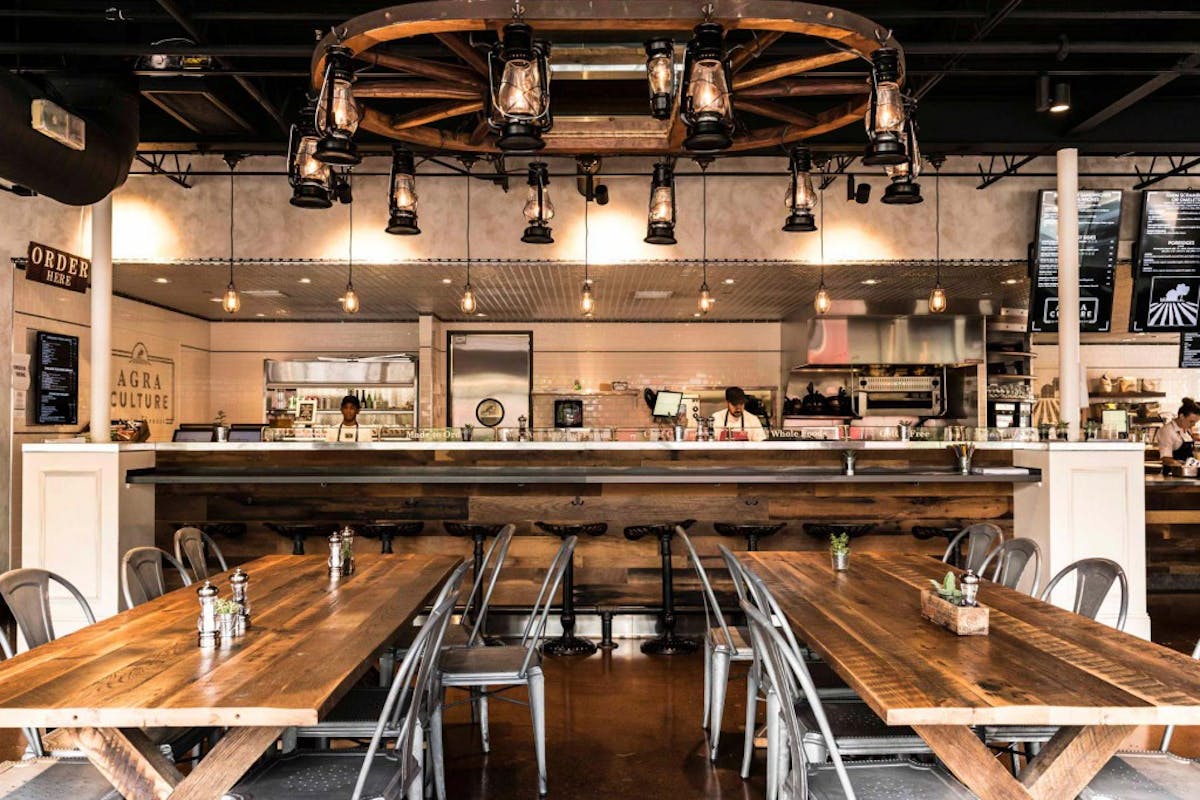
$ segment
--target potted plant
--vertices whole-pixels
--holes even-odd
[[[830,538],[830,550],[833,568],[836,572],[843,572],[848,570],[849,556],[850,556],[849,537],[849,533],[844,533],[832,534]]]
[[[242,609],[241,604],[225,598],[217,598],[215,605],[218,621],[218,628],[222,642],[229,643],[237,634],[237,621]]]
[[[216,415],[213,422],[214,436],[214,440],[220,442],[228,441],[229,428],[226,424],[226,416],[224,410],[219,410]]]
[[[961,605],[962,591],[958,588],[956,577],[953,572],[947,572],[942,582],[930,580],[933,590],[940,598],[953,605]]]
[[[972,572],[965,575],[961,586],[953,572],[948,572],[942,581],[930,580],[931,588],[921,591],[921,610],[922,616],[960,636],[987,635],[989,627],[989,609],[983,606],[964,601],[963,585],[972,590],[968,594],[967,601],[973,601],[974,589],[977,589],[977,580]]]

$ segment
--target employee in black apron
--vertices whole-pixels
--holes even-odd
[[[1176,418],[1160,427],[1157,439],[1163,467],[1163,475],[1167,474],[1168,468],[1172,466],[1181,466],[1195,455],[1195,447],[1192,430],[1200,419],[1200,405],[1190,398],[1184,397]]]
[[[728,387],[725,392],[726,408],[716,412],[713,416],[713,431],[717,441],[750,441],[757,442],[766,440],[766,433],[758,417],[746,410],[747,396],[740,387]]]
[[[360,425],[357,419],[360,408],[360,402],[356,396],[348,395],[343,398],[341,405],[342,420],[335,428],[329,428],[326,436],[328,440],[340,443],[370,442],[374,440],[374,430]]]

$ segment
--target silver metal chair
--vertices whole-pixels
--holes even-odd
[[[842,757],[847,754],[834,731],[824,705],[802,659],[798,658],[771,619],[747,600],[741,604],[749,622],[752,639],[774,691],[772,705],[781,722],[776,735],[785,741],[783,795],[791,800],[855,800],[892,800],[896,798],[921,798],[925,800],[972,800],[974,796],[941,767],[900,760],[846,762]],[[804,741],[814,733],[829,743],[829,764],[810,759]],[[801,709],[808,709],[816,731],[808,729],[799,717]]]
[[[999,547],[991,551],[981,566],[979,574],[987,579],[989,569],[994,568],[990,576],[990,580],[1011,589],[1017,589],[1029,566],[1032,561],[1032,584],[1028,593],[1036,598],[1040,582],[1040,548],[1034,540],[1021,537],[1003,542]]]
[[[995,524],[985,522],[969,525],[951,540],[942,558],[943,562],[950,563],[956,560],[965,539],[967,550],[966,557],[960,565],[963,569],[969,569],[979,574],[983,564],[993,546],[1003,538],[1003,533]]]
[[[448,630],[442,647],[475,647],[491,643],[486,641],[486,617],[491,598],[507,556],[515,531],[515,525],[507,524],[491,542],[473,582],[471,592],[467,599],[462,612],[459,625],[452,625]]]
[[[211,537],[198,528],[189,526],[177,530],[174,536],[174,556],[177,561],[187,563],[196,579],[202,581],[211,577],[207,559],[210,555],[215,558],[220,567],[221,572],[228,570],[228,565],[219,548]]]
[[[1040,599],[1049,603],[1056,586],[1073,573],[1076,579],[1074,600],[1070,610],[1090,619],[1096,618],[1114,583],[1120,583],[1120,607],[1116,628],[1123,631],[1127,616],[1129,597],[1128,580],[1122,567],[1114,561],[1101,558],[1090,558],[1077,561],[1067,566],[1053,577],[1043,592]]]
[[[684,543],[688,556],[701,583],[706,619],[706,633],[704,643],[704,724],[708,729],[709,751],[710,761],[716,762],[731,662],[753,662],[754,654],[747,631],[728,624],[717,600],[707,573],[690,539],[682,528],[676,528],[676,534]],[[751,718],[749,736],[753,739],[753,720]],[[748,704],[756,701],[748,690]],[[748,673],[747,680],[752,682],[755,678]]]
[[[472,692],[472,702],[476,695],[484,697],[518,686],[527,686],[534,735],[539,794],[547,793],[545,702],[545,688],[541,654],[537,645],[544,637],[550,609],[578,540],[572,535],[563,541],[548,570],[517,647],[480,647],[443,650],[440,661],[439,679],[443,688],[462,688]],[[447,707],[444,701],[434,712],[430,733],[431,739],[439,743],[436,752],[440,754],[443,709]],[[435,756],[435,785],[439,789],[438,799],[444,800],[444,760]],[[484,752],[488,752],[489,746],[485,706],[480,706],[480,722]]]
[[[164,560],[176,569],[183,581],[184,586],[190,586],[193,581],[180,561],[166,551],[153,547],[135,547],[126,552],[122,559],[121,578],[121,587],[126,607],[131,608],[162,596],[168,591],[162,566]]]
[[[19,628],[28,648],[32,649],[55,639],[50,603],[49,586],[52,581],[68,591],[78,603],[88,623],[92,625],[95,621],[94,614],[81,592],[66,579],[50,571],[38,568],[18,568],[0,574],[0,596],[8,606]]]
[[[434,609],[398,668],[372,732],[366,753],[356,750],[298,751],[270,760],[224,796],[229,800],[321,800],[349,795],[354,800],[383,797],[421,800],[426,772],[424,718],[431,707],[428,697],[436,689],[437,655],[458,596],[456,592],[448,595]],[[394,739],[394,749],[380,748],[385,738]]]

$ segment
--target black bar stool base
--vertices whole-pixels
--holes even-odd
[[[589,656],[595,654],[597,650],[597,645],[591,641],[574,636],[568,637],[563,636],[547,640],[542,644],[542,651],[544,655],[560,657],[561,656]]]
[[[601,618],[602,634],[601,642],[597,645],[600,649],[607,650],[612,650],[617,649],[618,645],[613,639],[613,612],[609,611],[600,611]]]
[[[658,638],[644,642],[641,646],[641,650],[644,654],[653,655],[685,655],[695,653],[699,648],[699,643],[693,639],[672,635],[663,635]]]

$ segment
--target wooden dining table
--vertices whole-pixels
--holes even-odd
[[[461,560],[450,556],[363,554],[352,576],[331,579],[323,556],[269,556],[247,563],[252,624],[246,634],[215,650],[200,650],[197,641],[197,586],[185,587],[0,663],[0,728],[47,727],[74,743],[127,800],[214,800],[230,789],[288,727],[317,724],[367,670],[375,657],[410,625]],[[186,776],[153,743],[146,728],[229,728]],[[223,596],[229,596],[228,572],[212,578]]]
[[[1110,759],[1137,725],[1200,725],[1200,664],[1189,657],[984,580],[978,601],[990,609],[988,635],[960,637],[920,616],[920,591],[947,573],[946,565],[926,556],[854,553],[847,572],[835,573],[827,553],[763,552],[745,554],[746,563],[770,588],[797,635],[832,667],[888,725],[911,726],[955,776],[984,800],[1068,800],[1075,797]],[[978,726],[1060,726],[1056,734],[1016,777],[981,738]]]

